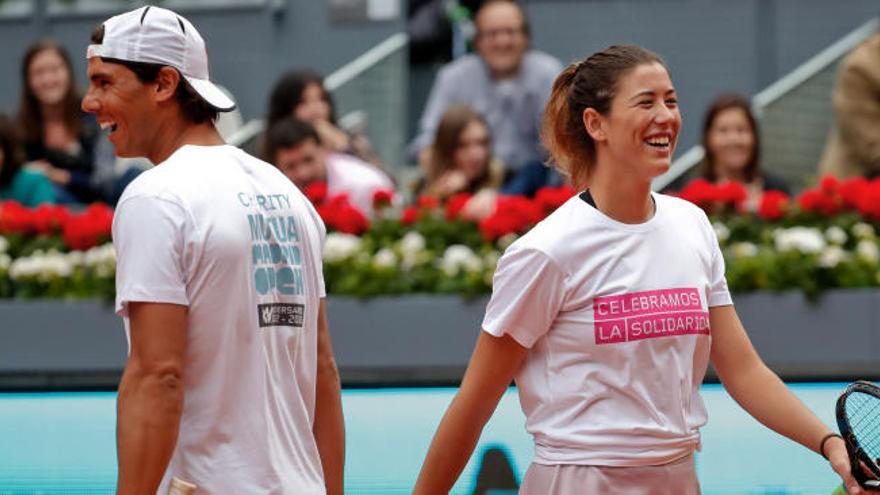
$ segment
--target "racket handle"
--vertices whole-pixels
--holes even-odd
[[[176,477],[173,477],[170,483],[169,488],[168,495],[191,495],[195,493],[197,488],[195,484],[182,480]]]
[[[847,495],[848,493],[844,485],[842,484],[841,484],[835,488],[831,495]]]

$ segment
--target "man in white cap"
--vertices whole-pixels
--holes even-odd
[[[118,260],[116,310],[124,319],[129,342],[129,359],[119,387],[117,433],[119,470],[118,493],[166,493],[178,478],[201,493],[246,493],[297,494],[342,493],[344,438],[339,379],[331,348],[325,310],[321,255],[325,228],[309,201],[276,168],[224,143],[212,123],[218,112],[234,109],[234,102],[209,81],[205,43],[191,23],[173,12],[156,7],[145,7],[107,19],[94,33],[87,54],[90,86],[81,107],[94,114],[121,157],[147,156],[156,166],[140,175],[123,193],[114,218],[113,237]]]

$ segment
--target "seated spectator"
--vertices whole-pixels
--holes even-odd
[[[504,163],[508,179],[524,168],[534,168],[545,182],[550,176],[549,169],[542,164],[546,154],[539,137],[544,108],[556,77],[563,68],[558,60],[546,54],[529,48],[529,29],[524,11],[516,2],[509,0],[487,0],[477,12],[475,18],[476,31],[475,45],[477,53],[463,56],[441,69],[435,81],[420,121],[418,134],[409,147],[413,158],[425,152],[435,135],[440,118],[452,104],[466,104],[485,117],[493,137],[493,154]],[[531,191],[517,190],[510,193],[528,193]]]
[[[434,142],[422,156],[424,162],[420,164],[425,175],[418,188],[417,194],[431,196],[443,201],[458,193],[468,193],[474,195],[462,211],[465,215],[474,218],[481,218],[491,213],[496,195],[503,179],[503,166],[491,153],[492,136],[487,125],[481,116],[466,105],[454,105],[445,112],[438,125]]]
[[[34,207],[43,203],[55,203],[55,198],[52,183],[41,173],[22,168],[24,157],[16,131],[11,120],[4,115],[0,114],[0,200],[14,200],[26,207]]]
[[[819,172],[823,175],[830,174],[842,179],[856,176],[875,177],[880,176],[880,32],[870,37],[846,56],[839,66],[836,83],[832,95],[835,119],[820,161]]]
[[[368,217],[373,217],[373,194],[379,190],[394,190],[393,183],[379,170],[354,156],[335,152],[324,147],[317,131],[310,123],[289,117],[277,121],[268,131],[266,137],[266,153],[264,159],[277,167],[301,190],[314,183],[326,183],[328,198],[344,194],[348,196],[350,203]]]
[[[781,179],[760,169],[760,144],[757,124],[747,99],[737,94],[723,94],[716,98],[709,107],[704,118],[702,138],[702,142],[705,152],[701,173],[703,178],[713,183],[728,181],[737,181],[743,184],[749,193],[744,206],[752,212],[756,209],[762,193],[767,190],[777,190],[791,195],[789,186]]]
[[[42,171],[55,186],[56,199],[63,203],[87,203],[95,201],[105,201],[115,186],[115,162],[110,154],[96,151],[101,140],[106,140],[93,116],[83,113],[80,108],[81,97],[75,85],[72,66],[68,53],[59,45],[49,39],[32,44],[26,52],[21,68],[22,90],[18,115],[19,125],[23,129],[26,158]],[[98,161],[98,156],[105,157]]]
[[[321,76],[311,70],[296,70],[287,73],[276,83],[271,93],[266,124],[267,129],[282,119],[289,117],[308,122],[315,128],[324,146],[332,151],[354,155],[364,161],[379,166],[381,161],[364,135],[359,132],[348,132],[339,128],[336,123],[335,108],[331,97],[325,90]]]

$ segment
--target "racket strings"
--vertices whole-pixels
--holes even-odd
[[[880,399],[868,394],[855,392],[848,396],[846,403],[846,409],[852,431],[858,443],[868,456],[876,462],[880,455]]]

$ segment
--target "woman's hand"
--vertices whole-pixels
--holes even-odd
[[[340,152],[346,151],[350,148],[350,144],[348,135],[329,122],[322,120],[316,120],[312,123],[321,140],[322,144],[329,149]]]
[[[462,211],[462,216],[467,219],[474,220],[481,220],[490,215],[495,211],[498,194],[494,189],[483,189],[473,196],[464,207]]]
[[[62,186],[66,186],[71,181],[71,175],[69,171],[55,167],[45,160],[39,160],[28,165],[28,168],[35,170],[43,174],[53,183]]]
[[[467,187],[467,179],[462,172],[455,170],[450,170],[441,175],[436,181],[432,188],[439,197],[448,197],[461,191]]]
[[[850,461],[844,440],[838,436],[827,440],[825,447],[825,452],[832,467],[842,479],[846,488],[848,495],[867,495],[866,491],[862,489],[852,474]],[[863,471],[869,474],[870,477],[874,477],[866,467],[862,466]]]

